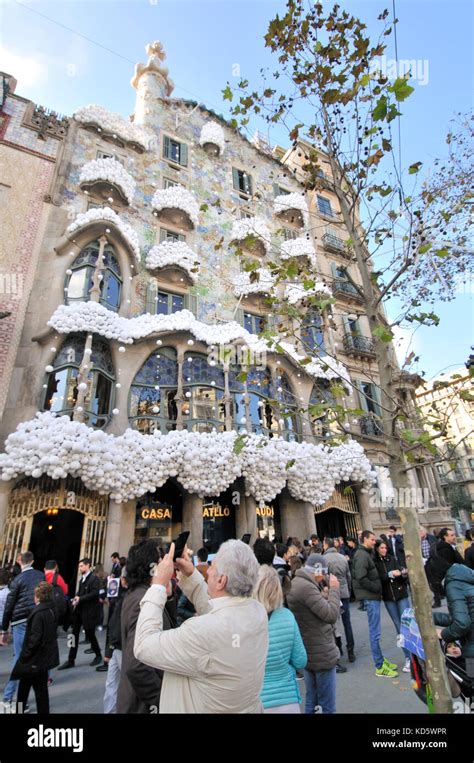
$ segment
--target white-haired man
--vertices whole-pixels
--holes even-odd
[[[260,697],[263,682],[268,644],[268,618],[264,607],[251,597],[258,575],[259,565],[250,547],[238,540],[230,540],[222,544],[208,571],[208,583],[193,566],[185,552],[182,557],[173,563],[174,545],[155,569],[151,587],[143,598],[135,635],[134,654],[137,659],[150,666],[164,670],[159,713],[263,713]],[[179,585],[186,597],[192,602],[198,616],[188,619],[177,629],[162,631],[163,611],[175,565],[180,572]]]

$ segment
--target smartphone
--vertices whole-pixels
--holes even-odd
[[[249,545],[251,537],[251,533],[247,533],[242,536],[242,542],[248,545]]]
[[[176,559],[181,557],[183,553],[185,547],[191,531],[184,531],[179,534],[178,538],[174,541],[175,545],[175,548],[173,560],[176,561]]]

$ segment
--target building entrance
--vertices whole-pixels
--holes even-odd
[[[69,594],[73,596],[77,572],[78,561],[80,553],[84,521],[84,515],[77,511],[64,509],[51,509],[37,513],[33,520],[29,549],[34,553],[34,567],[39,570],[43,570],[46,561],[53,559],[57,561],[60,573],[69,587]]]

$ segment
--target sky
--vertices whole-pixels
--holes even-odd
[[[166,65],[175,84],[173,96],[196,100],[229,117],[228,102],[222,101],[222,91],[228,81],[233,87],[243,77],[258,85],[260,67],[275,66],[275,60],[265,48],[263,38],[270,19],[284,12],[285,2],[277,0],[135,0],[124,2],[105,0],[40,2],[36,0],[0,0],[0,68],[18,79],[17,94],[69,116],[80,106],[96,103],[127,116],[134,111],[135,92],[130,85],[135,63],[146,61],[145,44],[157,39],[161,40],[167,53]],[[454,114],[472,108],[474,61],[473,29],[474,3],[470,0],[395,0],[399,59],[415,59],[418,63],[415,92],[402,106],[402,164],[406,167],[418,160],[427,168],[436,156],[446,156],[445,137]],[[436,305],[434,309],[441,319],[439,328],[422,328],[413,336],[399,331],[403,346],[409,345],[422,359],[416,369],[430,379],[441,371],[448,372],[465,364],[473,342],[474,314],[473,304],[474,284],[473,280],[461,284],[455,301]],[[386,6],[392,9],[392,0],[341,0],[341,6],[364,20],[370,31],[377,29],[376,18]],[[269,135],[270,142],[287,145],[283,129],[275,128]],[[394,39],[390,37],[387,57],[394,57]],[[250,123],[249,134],[260,125]]]

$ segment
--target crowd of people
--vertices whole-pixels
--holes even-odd
[[[109,576],[87,558],[80,560],[78,588],[71,597],[54,559],[47,562],[43,572],[34,568],[33,553],[24,551],[8,569],[0,569],[0,646],[13,642],[13,667],[2,697],[5,703],[27,712],[30,689],[35,692],[38,713],[48,714],[52,670],[74,669],[80,642],[93,657],[90,666],[106,674],[104,713],[301,713],[300,678],[305,679],[304,713],[336,713],[336,675],[349,669],[340,661],[344,655],[343,636],[348,662],[356,662],[356,647],[351,620],[351,602],[356,601],[367,614],[368,636],[376,677],[396,678],[399,666],[385,657],[381,647],[382,601],[398,635],[404,611],[410,607],[410,585],[404,540],[394,525],[378,539],[369,529],[352,538],[311,536],[310,540],[288,538],[286,543],[259,537],[252,546],[236,539],[224,542],[210,564],[206,548],[198,550],[196,566],[187,548],[176,560],[174,543],[166,552],[150,539],[132,546],[126,558],[113,553]],[[457,550],[454,532],[447,527],[432,535],[420,528],[420,545],[435,610],[446,595],[448,612],[433,613],[441,640],[457,651],[468,675],[474,677],[474,540],[467,533],[464,556]],[[69,658],[59,666],[58,625],[68,632]],[[106,627],[104,656],[95,630]],[[410,653],[404,648],[403,672],[410,672]],[[86,641],[79,642],[83,630]]]

